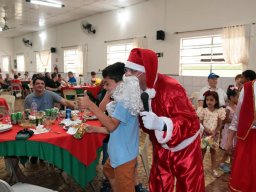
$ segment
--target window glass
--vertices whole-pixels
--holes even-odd
[[[227,64],[224,59],[223,54],[222,39],[221,35],[197,37],[186,38],[182,38],[180,42],[180,67],[181,75],[186,76],[208,76],[211,71],[223,77],[233,77],[238,74],[242,72],[242,64]]]

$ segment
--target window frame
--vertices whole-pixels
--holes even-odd
[[[1,66],[2,72],[9,72],[10,68],[11,61],[11,57],[8,55],[4,55],[2,56],[1,57]],[[4,64],[4,59],[7,58],[8,59],[8,63],[7,70],[3,70],[5,69]]]
[[[222,40],[222,36],[219,34],[215,35],[197,36],[180,38],[180,53],[179,58],[180,76],[208,76],[209,73],[213,72],[223,77],[233,77],[238,74],[242,72],[242,64],[229,64],[225,62],[223,54]],[[196,44],[196,40],[202,40],[207,39],[209,43],[202,44]],[[187,45],[184,46],[184,41],[189,41],[194,42],[190,44],[187,42]],[[194,62],[189,63],[189,59],[194,60]],[[187,51],[188,57],[184,53]],[[200,52],[201,50],[201,54],[197,54]],[[210,44],[209,42],[210,39]]]
[[[16,63],[17,65],[16,70],[20,72],[25,72],[26,71],[25,60],[25,55],[23,54],[17,54],[16,57]],[[19,61],[18,57],[22,56],[23,58],[23,69],[22,71],[21,64],[19,62]]]
[[[107,44],[107,66],[112,64],[116,62],[121,62],[125,63],[129,55],[131,50],[136,47],[133,39],[130,40],[123,40],[111,42]],[[126,48],[122,50],[118,49],[120,50],[110,51],[111,47],[116,47],[119,46],[123,46]],[[110,54],[115,55],[116,53],[116,55],[120,54],[119,57],[122,53],[123,55],[122,57],[110,58]]]
[[[70,47],[67,47],[63,48],[63,67],[64,73],[69,73],[67,72],[71,71],[77,76],[84,73],[84,64],[83,66],[84,55],[82,47],[82,45],[80,49],[80,46],[74,46]],[[72,67],[67,67],[67,66],[66,62],[70,61],[68,60],[66,61],[65,59],[66,55],[65,57],[66,51],[71,51],[74,50],[78,53],[74,54],[75,55],[77,56],[76,60],[72,60],[74,61],[74,69],[72,69]],[[80,63],[80,65],[76,64],[79,63]]]

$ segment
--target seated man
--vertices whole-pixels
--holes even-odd
[[[92,86],[99,86],[101,82],[101,79],[96,77],[96,74],[93,70],[91,73],[91,78],[90,82]]]
[[[59,94],[60,96],[61,92],[61,85],[58,81],[58,78],[57,73],[52,73],[51,76],[53,78],[49,80],[48,85],[46,83],[46,88],[47,90],[55,92]]]
[[[69,77],[68,83],[75,85],[76,85],[77,82],[75,77],[74,76],[73,72],[69,71],[68,74],[68,79]]]
[[[45,90],[45,81],[44,77],[43,77],[38,76],[33,79],[33,86],[34,92],[30,94],[25,98],[24,105],[24,109],[30,109],[33,101],[37,102],[37,111],[41,111],[47,109],[53,108],[55,102],[61,103],[63,105],[72,108],[75,106],[74,101],[69,101],[63,98],[57,94],[51,91]],[[23,181],[24,180],[24,176],[19,168],[18,163],[18,159],[16,158],[12,158],[12,163],[15,168],[17,176],[18,176],[19,180]],[[31,163],[34,164],[37,162],[37,157],[31,157]]]
[[[28,95],[25,99],[24,104],[24,108],[26,109],[30,109],[31,107],[32,102],[35,101],[37,104],[37,110],[40,111],[47,109],[53,108],[55,102],[60,103],[65,106],[72,108],[74,108],[75,104],[74,101],[69,101],[63,98],[59,95],[51,91],[46,90],[45,87],[45,83],[44,78],[40,77],[37,77],[33,79],[33,88],[34,92]]]

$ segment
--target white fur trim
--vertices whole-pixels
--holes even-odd
[[[151,99],[155,97],[156,93],[155,89],[153,88],[148,88],[144,91],[147,93],[148,93],[149,97],[149,99]]]
[[[167,127],[167,133],[165,137],[166,138],[163,138],[164,132],[165,131],[161,131],[155,130],[155,135],[157,139],[157,140],[160,144],[164,144],[168,142],[171,139],[173,130],[173,123],[171,119],[166,117],[159,117],[163,120]]]
[[[141,65],[134,63],[130,61],[127,61],[125,65],[125,67],[135,70],[145,73],[145,67]]]
[[[193,142],[197,138],[200,133],[200,128],[194,135],[184,140],[179,144],[175,147],[171,148],[165,143],[166,144],[162,144],[162,147],[173,152],[176,152],[181,150],[185,148]]]

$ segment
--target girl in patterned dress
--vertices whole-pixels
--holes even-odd
[[[220,147],[224,150],[227,142],[228,130],[229,127],[235,112],[239,96],[239,89],[233,85],[228,86],[227,95],[229,103],[227,107],[226,108],[226,117],[224,121],[225,125],[223,130],[222,130]],[[227,151],[224,151],[219,167],[223,172],[228,173],[230,172],[230,168],[229,167],[225,162],[230,155]],[[235,139],[233,141],[234,145],[235,143]]]
[[[220,128],[221,128],[222,122],[225,118],[226,113],[224,109],[219,107],[219,98],[217,92],[208,90],[204,94],[204,100],[203,107],[199,107],[197,111],[198,116],[200,120],[200,121],[204,128],[202,137],[201,142],[201,146],[203,157],[204,158],[208,146],[210,147],[211,159],[211,171],[213,176],[215,177],[219,177],[219,175],[217,171],[216,170],[217,165],[216,164],[216,151],[218,147],[217,140],[218,142],[218,136]]]

